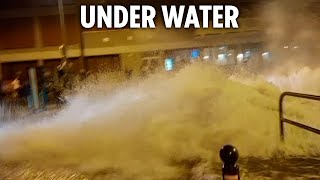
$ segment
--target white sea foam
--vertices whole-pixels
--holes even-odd
[[[143,81],[125,84],[109,83],[109,79],[103,76],[83,85],[76,95],[72,96],[69,105],[55,116],[42,122],[12,127],[3,130],[0,134],[0,143],[1,147],[0,156],[1,160],[26,160],[43,164],[68,165],[87,172],[97,172],[108,169],[120,178],[133,177],[140,179],[166,179],[180,177],[183,172],[183,167],[178,165],[186,161],[197,160],[197,170],[192,171],[195,175],[209,173],[213,162],[219,162],[218,152],[222,145],[230,143],[238,147],[242,157],[254,157],[266,158],[270,157],[280,150],[285,150],[287,155],[303,155],[307,156],[318,151],[318,143],[313,143],[320,138],[293,128],[286,128],[287,144],[281,145],[279,139],[278,99],[281,92],[279,88],[266,81],[262,77],[246,78],[239,76],[231,78],[212,65],[200,64],[195,64],[174,75],[162,74],[155,75]],[[295,100],[288,100],[287,114],[294,118],[298,117],[306,123],[317,125],[316,120],[311,118],[319,115],[312,102],[305,104]]]

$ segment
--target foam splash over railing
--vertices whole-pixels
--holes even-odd
[[[267,80],[272,83],[281,88],[282,91],[289,91],[305,93],[312,94],[320,94],[320,87],[318,83],[320,79],[320,68],[313,69],[313,71],[310,67],[306,66],[304,67],[296,70],[296,71],[288,73],[289,74],[283,75],[275,73],[272,74],[267,76]]]
[[[209,173],[214,162],[220,162],[218,153],[221,146],[228,143],[233,144],[239,149],[242,158],[254,156],[265,158],[273,157],[274,153],[281,149],[286,151],[289,156],[298,154],[307,155],[311,153],[310,146],[314,137],[306,141],[307,134],[303,133],[290,138],[285,146],[280,146],[279,136],[278,99],[280,92],[278,88],[260,78],[255,79],[238,77],[230,78],[216,67],[202,64],[196,64],[182,70],[174,75],[158,74],[140,82],[117,85],[113,83],[103,83],[107,80],[101,78],[82,87],[76,95],[72,97],[69,105],[57,115],[48,120],[42,122],[16,127],[14,131],[4,130],[0,135],[0,159],[7,160],[30,161],[36,163],[69,166],[91,173],[105,171],[117,179],[125,178],[152,179],[178,179],[185,173],[185,162],[193,162],[193,176]],[[300,110],[296,102],[294,112]],[[294,129],[290,129],[290,133],[295,133]],[[104,82],[99,84],[95,82]]]

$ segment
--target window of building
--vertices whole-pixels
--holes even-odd
[[[198,59],[200,56],[200,50],[198,49],[194,49],[196,50],[193,50],[191,55],[192,59]]]
[[[170,71],[174,69],[174,59],[172,58],[167,58],[165,61],[165,67],[166,71]]]

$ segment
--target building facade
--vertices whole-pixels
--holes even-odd
[[[246,5],[240,5],[239,29],[180,29],[176,30],[170,29],[166,29],[157,25],[157,29],[140,29],[132,30],[127,28],[121,29],[95,29],[85,30],[81,27],[79,14],[81,1],[71,0],[63,0],[63,19],[61,19],[61,8],[59,12],[58,1],[48,0],[34,0],[26,1],[13,0],[9,1],[5,1],[0,8],[0,49],[1,79],[13,79],[17,71],[22,71],[25,77],[27,76],[26,68],[42,65],[53,70],[60,63],[63,56],[59,47],[64,44],[66,48],[66,56],[70,62],[72,62],[74,71],[79,71],[83,69],[90,70],[96,70],[99,66],[103,66],[107,70],[111,70],[132,69],[137,72],[142,62],[150,53],[155,51],[160,52],[161,56],[165,56],[173,50],[178,49],[208,48],[226,46],[233,46],[235,51],[240,51],[245,50],[245,44],[255,44],[263,42],[263,28],[259,20],[252,15],[255,3],[246,2]],[[156,23],[161,24],[161,18],[157,18]]]

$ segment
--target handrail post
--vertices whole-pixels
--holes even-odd
[[[320,96],[312,95],[308,94],[304,94],[292,92],[283,92],[280,97],[279,102],[279,120],[280,128],[279,126],[280,134],[280,138],[283,143],[284,141],[284,123],[288,123],[299,128],[301,128],[310,132],[312,132],[320,135],[320,130],[303,124],[293,121],[289,119],[284,118],[283,111],[283,101],[285,97],[285,96],[289,96],[301,98],[307,99],[320,101]]]
[[[226,145],[222,147],[220,151],[220,157],[223,162],[222,171],[222,179],[225,180],[240,180],[240,174],[239,167],[236,163],[238,159],[239,155],[237,150],[234,146],[230,145]]]
[[[279,101],[279,117],[280,123],[279,121],[280,125],[280,139],[283,143],[284,141],[284,129],[283,114],[283,100],[286,95],[286,93],[282,93],[284,94],[281,94]]]

